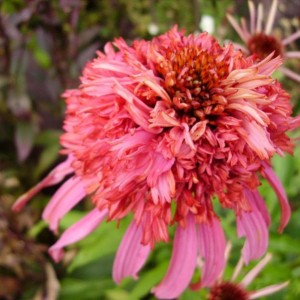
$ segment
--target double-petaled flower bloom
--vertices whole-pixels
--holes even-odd
[[[208,34],[186,36],[175,28],[151,41],[137,40],[130,47],[122,38],[107,44],[102,52],[84,69],[79,88],[65,92],[67,108],[61,144],[68,159],[53,170],[46,178],[17,201],[14,207],[17,211],[43,187],[60,182],[67,174],[70,178],[65,181],[52,198],[44,211],[43,218],[48,221],[52,230],[57,231],[60,219],[87,195],[91,198],[95,208],[81,220],[66,230],[59,239],[50,249],[50,253],[56,262],[62,258],[64,247],[83,238],[92,231],[104,220],[120,220],[129,214],[133,214],[133,219],[119,247],[113,267],[113,278],[118,284],[126,275],[136,278],[151,249],[157,242],[170,240],[169,227],[176,226],[173,244],[173,251],[168,271],[161,283],[152,290],[158,298],[170,299],[179,296],[190,282],[199,256],[204,260],[201,278],[201,286],[212,286],[225,265],[225,238],[219,218],[214,210],[214,202],[219,201],[222,207],[235,211],[238,236],[247,238],[241,254],[245,262],[261,257],[265,253],[268,243],[268,228],[270,218],[264,201],[257,190],[261,177],[265,178],[274,189],[278,197],[282,212],[280,231],[286,226],[290,216],[290,209],[284,189],[270,166],[270,159],[276,154],[292,153],[293,145],[286,132],[299,126],[299,118],[293,118],[289,96],[270,75],[281,65],[281,59],[268,57],[257,63],[253,57],[246,57],[231,45],[222,47]]]
[[[267,15],[264,15],[263,6],[260,2],[256,10],[252,1],[248,1],[250,16],[248,25],[244,18],[242,18],[240,24],[234,19],[232,15],[228,14],[227,17],[229,21],[244,43],[245,45],[236,44],[236,48],[241,48],[246,54],[254,54],[259,59],[263,59],[273,53],[274,56],[280,56],[285,60],[289,58],[300,58],[300,51],[288,51],[287,46],[296,40],[300,38],[300,30],[297,31],[289,36],[282,38],[275,34],[273,30],[275,17],[278,7],[278,0],[273,0],[269,11]],[[279,69],[284,75],[300,83],[300,75],[284,66],[280,66]],[[264,20],[266,21],[264,25]]]

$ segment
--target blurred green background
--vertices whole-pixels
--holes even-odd
[[[120,286],[116,286],[111,279],[111,272],[114,255],[129,220],[124,220],[117,229],[115,223],[104,223],[90,236],[69,248],[62,263],[54,264],[46,250],[57,238],[40,219],[42,210],[57,187],[46,188],[20,214],[12,213],[10,209],[16,198],[35,184],[62,159],[58,153],[64,109],[64,103],[60,96],[64,89],[78,86],[80,73],[86,62],[93,58],[97,49],[102,49],[106,42],[121,36],[129,43],[136,38],[148,39],[167,30],[175,24],[190,33],[203,31],[199,24],[209,15],[214,23],[214,35],[221,41],[230,39],[240,42],[225,17],[226,11],[238,16],[248,16],[247,2],[243,0],[179,0],[109,0],[91,1],[69,0],[0,0],[0,299],[94,299],[117,300],[155,299],[150,293],[151,288],[161,280],[166,271],[171,253],[171,244],[160,244],[156,246],[143,270],[138,281],[124,280]],[[273,260],[250,286],[251,291],[267,285],[289,280],[289,287],[271,297],[275,299],[295,300],[300,298],[300,142],[296,140],[295,156],[274,157],[274,166],[287,191],[293,211],[291,221],[282,235],[277,234],[280,215],[279,205],[274,193],[266,183],[260,186],[272,216],[269,251],[273,254]],[[299,29],[300,9],[298,1],[282,1],[276,20],[277,29],[284,35]],[[239,257],[243,241],[236,239],[234,215],[230,213],[223,213],[222,221],[227,237],[234,243],[225,277],[229,278]],[[90,206],[88,198],[62,220],[61,232],[85,214]],[[300,85],[275,74],[291,95],[296,113],[300,111]],[[205,299],[205,291],[192,292],[188,289],[179,299]],[[300,59],[289,62],[294,71],[300,73]],[[299,41],[290,47],[300,50]],[[243,274],[253,266],[254,262],[244,270]],[[268,5],[271,1],[261,1]]]

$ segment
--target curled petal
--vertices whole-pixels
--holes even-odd
[[[290,218],[291,213],[291,209],[289,204],[288,199],[283,186],[273,170],[269,165],[265,164],[264,163],[264,167],[263,174],[273,188],[277,195],[281,208],[281,219],[279,228],[279,232],[282,232],[285,227],[287,224]]]
[[[42,180],[35,186],[28,191],[17,199],[12,208],[15,211],[20,211],[26,204],[29,200],[30,200],[39,192],[44,188],[58,183],[63,180],[65,176],[73,172],[73,170],[71,167],[72,158],[70,155],[65,161],[61,163],[57,166]]]
[[[81,179],[77,177],[72,177],[65,182],[56,192],[48,204],[43,213],[43,219],[49,222],[50,229],[56,232],[57,231],[59,222],[62,217],[68,212],[80,201],[86,196],[85,188]]]
[[[138,278],[137,274],[144,264],[148,256],[151,249],[149,244],[145,245],[141,244],[142,238],[142,226],[137,226],[134,221],[133,221],[128,228],[125,234],[119,247],[114,261],[113,270],[113,278],[116,283],[120,283],[122,279],[128,276],[132,276],[135,280]]]
[[[130,91],[123,86],[115,79],[115,84],[113,87],[114,92],[121,97],[126,101],[126,106],[125,106],[128,112],[134,121],[145,130],[152,133],[159,132],[160,129],[156,130],[158,129],[150,128],[149,125],[150,125],[149,120],[151,109]]]
[[[263,160],[265,159],[269,159],[271,155],[275,152],[275,149],[271,140],[270,139],[269,135],[266,130],[265,127],[261,126],[255,122],[253,121],[247,122],[249,121],[244,121],[244,128],[248,134],[243,136],[243,137],[248,144],[252,149],[252,150],[256,152],[259,157]]]
[[[152,290],[157,298],[164,299],[173,299],[178,297],[184,290],[188,285],[193,275],[196,264],[197,252],[197,244],[196,227],[193,215],[188,215],[187,221],[186,228],[178,227],[175,234],[173,247],[173,251],[171,261],[167,273],[161,283],[156,287]]]
[[[268,231],[266,223],[261,214],[254,206],[253,210],[249,212],[243,211],[237,217],[237,231],[239,237],[245,236],[246,240],[242,251],[243,259],[247,265],[251,259],[257,259],[262,256],[265,252],[267,248],[268,244]]]
[[[59,262],[63,255],[63,247],[76,242],[82,239],[97,228],[99,224],[103,221],[108,212],[106,209],[101,211],[95,208],[83,218],[74,224],[65,231],[60,238],[54,245],[49,248],[49,252],[52,257],[54,261]]]
[[[206,128],[206,126],[208,122],[207,120],[198,122],[195,125],[194,124],[190,131],[191,137],[193,141],[196,141],[200,139],[204,133]]]
[[[171,197],[174,197],[176,191],[175,186],[175,180],[172,171],[167,171],[160,176],[157,181],[157,185],[151,188],[151,193],[152,199],[156,205],[160,200],[162,203],[167,202],[171,202]]]
[[[217,218],[213,218],[211,223],[201,223],[199,226],[199,233],[198,237],[200,256],[204,258],[204,262],[202,272],[201,286],[204,287],[213,285],[220,274],[223,270],[225,266],[225,254],[226,242],[223,230],[220,222]]]

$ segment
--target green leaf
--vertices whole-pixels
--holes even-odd
[[[43,49],[39,43],[37,36],[34,36],[29,40],[28,45],[29,49],[31,49],[33,55],[38,64],[42,67],[46,69],[50,67],[51,65],[51,58],[49,54]]]
[[[32,238],[36,238],[39,234],[40,233],[41,233],[43,229],[47,228],[48,224],[44,221],[42,220],[40,221],[33,226],[28,232],[28,236]]]
[[[300,254],[300,241],[298,240],[296,240],[292,237],[288,235],[278,235],[275,234],[270,236],[270,242],[269,244],[270,248],[274,249],[274,251],[283,253],[283,254],[287,253],[292,254]]]
[[[129,296],[128,292],[124,290],[117,288],[119,289],[110,290],[106,291],[105,294],[107,300],[136,300]]]
[[[61,281],[61,288],[59,296],[59,300],[83,300],[81,299],[87,300],[102,299],[104,297],[100,298],[104,293],[108,289],[113,287],[114,283],[110,280],[106,279],[100,280],[83,280],[70,278],[66,278]]]
[[[40,156],[36,167],[35,167],[33,176],[36,180],[46,171],[51,167],[58,158],[59,156],[59,151],[60,147],[59,140],[59,136],[61,135],[61,131],[51,130],[41,132],[36,138],[35,141],[35,145],[38,145],[43,147],[43,149]]]
[[[111,253],[113,254],[106,255],[101,257],[101,258],[94,260],[79,267],[78,267],[73,271],[69,274],[72,278],[74,278],[86,280],[94,279],[104,277],[111,278],[113,261],[114,261],[115,253]]]
[[[103,221],[95,231],[89,235],[84,239],[77,243],[76,246],[79,250],[76,256],[70,265],[67,271],[71,272],[75,270],[75,269],[107,255],[116,252],[126,229],[128,224],[128,220],[124,219],[118,228],[117,227],[115,222],[107,222]],[[72,211],[63,219],[61,224],[63,228],[69,227],[73,221],[77,220],[83,216],[81,212]]]
[[[144,296],[148,294],[152,288],[160,282],[166,272],[169,263],[170,262],[166,261],[162,263],[161,263],[155,268],[151,270],[146,270],[142,273],[141,274],[139,279],[134,287],[130,293],[130,299],[140,299]]]

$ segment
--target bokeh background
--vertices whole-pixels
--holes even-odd
[[[119,300],[154,299],[149,290],[161,280],[167,268],[171,252],[171,245],[161,243],[156,246],[143,270],[138,281],[124,280],[120,286],[116,286],[111,279],[111,272],[114,255],[129,220],[122,221],[119,227],[114,223],[104,223],[90,236],[67,249],[64,259],[60,264],[54,264],[47,252],[48,247],[58,239],[41,219],[41,211],[57,187],[46,188],[20,213],[13,213],[10,208],[16,198],[36,183],[63,158],[59,156],[59,139],[65,107],[61,95],[64,90],[78,86],[80,73],[86,62],[94,57],[97,49],[101,50],[106,42],[121,36],[129,43],[136,38],[148,39],[167,30],[175,24],[189,33],[196,33],[205,30],[213,30],[213,34],[221,41],[232,40],[239,42],[239,38],[230,26],[225,16],[227,11],[237,16],[248,16],[247,1],[243,0],[98,0],[83,1],[77,0],[0,0],[0,299],[59,299],[63,300],[90,299]],[[288,288],[272,296],[273,300],[280,299],[291,300],[300,299],[300,142],[299,133],[293,133],[296,145],[295,156],[275,157],[273,161],[277,173],[285,186],[293,211],[291,221],[282,235],[277,232],[280,215],[279,205],[274,193],[267,184],[262,183],[261,190],[267,202],[272,218],[269,252],[273,254],[272,261],[248,288],[254,290],[270,284],[290,280]],[[279,0],[280,4],[276,19],[276,34],[284,36],[300,29],[300,3],[296,0]],[[232,240],[233,246],[224,277],[229,278],[239,257],[243,241],[236,238],[234,215],[229,212],[223,213],[222,221],[228,239]],[[296,114],[300,112],[300,84],[275,74],[291,95]],[[80,218],[91,205],[87,199],[62,220],[61,231]],[[205,299],[205,291],[192,292],[188,290],[179,299]],[[300,60],[290,60],[290,67],[300,74]],[[300,49],[300,41],[291,44],[291,49]],[[265,8],[270,7],[271,1],[264,0]],[[254,266],[254,262],[245,268],[242,274]]]

